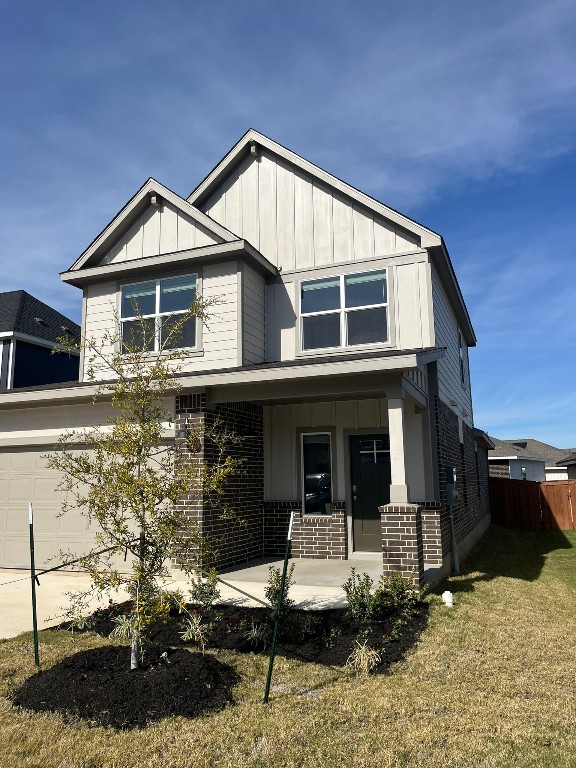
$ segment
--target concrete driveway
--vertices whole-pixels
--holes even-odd
[[[359,573],[368,572],[376,582],[382,572],[380,557],[368,557],[346,561],[298,559],[289,561],[295,563],[294,584],[289,593],[299,608],[325,609],[344,606],[346,602],[341,585],[349,576],[352,565]],[[31,586],[29,571],[6,569],[0,569],[0,638],[9,638],[32,629]],[[38,627],[42,629],[59,624],[63,619],[63,607],[69,603],[66,593],[76,591],[89,585],[89,577],[86,573],[58,571],[39,576],[40,586],[36,587]],[[268,578],[270,565],[282,568],[282,560],[262,559],[239,567],[223,571],[218,575],[226,583],[220,585],[222,603],[245,604],[259,604],[244,593],[264,601],[264,590]],[[175,589],[180,588],[186,595],[187,585],[175,571],[172,578],[166,582],[166,588]],[[128,596],[124,591],[111,595],[115,601],[124,601]],[[101,604],[106,604],[108,598],[104,598]]]

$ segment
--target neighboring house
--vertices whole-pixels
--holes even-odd
[[[382,558],[383,570],[400,570],[422,580],[425,565],[444,575],[450,567],[450,533],[446,505],[446,478],[455,469],[457,497],[453,509],[460,558],[465,555],[489,525],[487,450],[493,443],[473,425],[468,350],[477,342],[443,237],[359,191],[252,129],[248,131],[186,200],[150,178],[62,277],[63,281],[83,290],[82,335],[96,339],[120,322],[123,334],[133,328],[135,302],[160,335],[170,313],[185,310],[196,293],[220,300],[207,327],[191,321],[183,337],[188,352],[179,395],[172,399],[174,436],[192,424],[206,424],[219,416],[246,438],[239,450],[249,470],[235,479],[230,495],[244,524],[223,521],[198,498],[181,503],[201,519],[204,533],[218,543],[220,567],[283,553],[290,511],[297,512],[291,551],[294,557],[346,559],[371,553]],[[8,483],[28,477],[26,494],[17,483],[8,503],[14,521],[33,491],[46,519],[40,548],[45,556],[64,543],[82,548],[90,537],[76,520],[54,522],[59,502],[53,491],[58,478],[42,469],[42,457],[64,427],[106,422],[108,405],[91,406],[93,389],[81,367],[79,385],[0,396],[0,457]],[[25,529],[5,531],[0,565],[26,565]]]
[[[76,341],[80,339],[80,327],[57,311],[32,296],[23,290],[0,292],[0,392],[13,389],[78,380],[79,370],[79,356],[75,354],[53,354],[54,348],[62,348],[57,339],[67,336]]]
[[[576,451],[574,451],[557,462],[557,469],[562,471],[565,476],[556,478],[554,479],[565,479],[576,480]]]
[[[563,460],[571,449],[561,449],[534,439],[500,440],[491,436],[495,448],[489,451],[488,458],[490,476],[514,479],[523,479],[539,481],[568,479],[568,469]]]

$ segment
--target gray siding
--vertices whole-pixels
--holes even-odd
[[[412,251],[419,247],[419,238],[407,232],[391,222],[371,212],[262,148],[260,158],[249,157],[235,169],[225,183],[202,207],[207,214],[237,235],[246,239],[274,264],[282,267],[284,271],[350,261]]]
[[[103,258],[99,263],[104,264],[115,263],[205,246],[219,242],[214,236],[189,217],[164,200],[161,208],[149,207]]]
[[[242,283],[243,289],[243,320],[242,324],[244,359],[244,364],[261,363],[265,361],[265,282],[263,277],[248,265],[244,265],[242,273],[243,277]]]
[[[201,345],[198,353],[182,361],[182,371],[193,371],[234,366],[238,363],[238,310],[239,304],[237,284],[237,261],[232,261],[219,264],[205,266],[201,273],[201,293],[207,299],[212,299],[216,302],[210,311],[210,318],[200,334]],[[86,289],[86,337],[102,343],[107,333],[114,335],[117,326],[118,286],[114,280],[106,283],[91,285]],[[99,372],[98,378],[105,379],[110,377],[110,371],[104,367]],[[105,354],[109,354],[113,351],[110,344],[104,347]],[[85,380],[85,371],[81,371],[81,380]]]
[[[388,401],[384,398],[306,403],[264,407],[265,500],[295,500],[301,498],[300,479],[300,432],[305,431],[329,431],[333,434],[332,449],[334,500],[346,500],[348,481],[348,432],[373,430],[388,431]],[[426,498],[426,484],[423,454],[423,427],[421,414],[417,413],[412,402],[407,399],[405,410],[406,467],[407,481],[414,498],[421,499]]]
[[[436,270],[432,267],[432,289],[434,313],[435,345],[441,347],[446,347],[446,355],[439,360],[437,365],[438,375],[438,392],[440,399],[457,413],[468,425],[472,427],[472,407],[469,368],[467,350],[465,355],[464,366],[464,385],[460,376],[459,345],[458,341],[459,325]]]
[[[267,287],[266,356],[267,361],[293,359],[301,353],[298,334],[299,288],[301,279],[384,268],[388,269],[389,315],[389,347],[399,349],[416,349],[434,346],[434,335],[428,257],[424,251],[408,256],[396,256],[364,262],[357,261],[347,265],[330,265],[318,271],[313,269],[291,274],[282,274],[281,278]]]

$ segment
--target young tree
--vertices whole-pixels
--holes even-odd
[[[176,347],[178,338],[194,318],[206,323],[212,303],[197,297],[186,314],[172,316],[166,326],[162,344],[158,346],[156,326],[140,316],[124,333],[118,321],[116,331],[108,333],[98,340],[82,340],[87,378],[97,384],[94,402],[111,401],[114,413],[106,425],[84,430],[68,431],[62,436],[55,452],[47,457],[47,465],[63,475],[59,488],[66,493],[63,512],[76,507],[98,528],[95,547],[79,561],[91,574],[92,588],[72,597],[76,612],[85,610],[92,596],[124,587],[131,597],[132,610],[119,623],[117,634],[131,637],[131,669],[139,667],[147,630],[153,623],[167,618],[170,606],[160,584],[167,575],[166,562],[173,558],[189,576],[200,576],[198,554],[206,549],[197,522],[178,505],[191,492],[214,497],[221,496],[227,479],[239,469],[239,460],[231,456],[229,450],[240,439],[217,423],[204,432],[190,427],[185,438],[168,439],[164,431],[173,418],[165,399],[177,395],[179,387],[175,374],[181,369],[185,353]],[[214,443],[213,459],[208,466],[194,457],[206,439]],[[118,551],[130,555],[130,572],[121,572],[113,561]]]

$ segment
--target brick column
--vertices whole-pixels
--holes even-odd
[[[421,507],[423,553],[426,566],[437,567],[442,566],[443,562],[442,518],[445,514],[445,507],[439,502],[429,501],[431,502],[422,502]]]
[[[384,574],[395,572],[412,581],[419,587],[424,583],[424,562],[422,532],[422,508],[416,504],[389,504],[379,508],[381,515],[383,559],[383,570]]]

